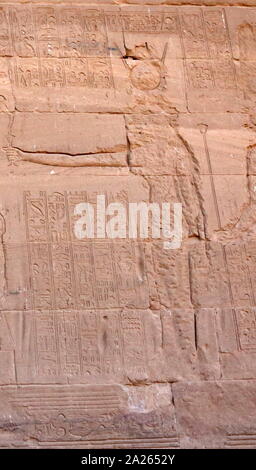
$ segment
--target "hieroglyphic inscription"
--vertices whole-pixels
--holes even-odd
[[[109,240],[78,241],[74,233],[74,225],[76,218],[74,214],[74,208],[77,203],[89,201],[95,203],[97,194],[89,195],[85,192],[55,192],[48,194],[42,191],[35,194],[25,191],[24,200],[29,266],[29,270],[31,282],[29,289],[33,298],[33,308],[38,309],[50,309],[113,308],[123,306],[134,306],[142,307],[147,306],[147,292],[145,274],[137,272],[144,263],[143,248],[130,241],[123,241],[115,245]],[[121,197],[117,193],[116,198]]]
[[[67,58],[69,59],[57,58],[42,59],[34,58],[19,58],[13,59],[12,66],[12,71],[16,86],[21,88],[42,87],[78,87],[101,88],[113,88],[113,79],[110,59],[106,57],[98,58]]]
[[[239,309],[235,309],[235,314],[237,330],[238,334],[239,344],[241,350],[252,350],[250,349],[256,350],[256,308],[241,308]]]
[[[207,40],[207,44],[210,56],[211,58],[220,57],[231,57],[231,48],[229,38],[228,29],[225,16],[225,10],[203,10],[203,14],[205,31]]]
[[[236,88],[236,83],[234,66],[232,60],[231,48],[229,38],[229,34],[224,11],[219,9],[208,11],[197,9],[190,13],[182,13],[180,22],[181,24],[181,33],[184,52],[186,59],[186,66],[188,85],[195,89],[208,88],[232,89]]]
[[[213,65],[212,60],[186,60],[186,68],[188,76],[188,81],[190,86],[194,88],[201,89],[212,89],[216,88],[227,89],[236,89],[236,83],[234,73],[233,65],[231,60],[215,60]]]
[[[94,377],[102,378],[115,377],[120,379],[126,377],[141,379],[147,377],[147,356],[145,344],[144,312],[131,310],[119,311],[96,310],[82,311],[67,310],[63,311],[36,311],[24,313],[23,324],[25,334],[21,350],[17,352],[17,358],[20,354],[17,367],[18,376],[25,382],[32,379],[24,372],[29,367],[33,375],[44,382],[50,381],[58,377],[80,379],[88,381]],[[26,355],[26,351],[32,348],[33,353]]]
[[[231,55],[231,51],[228,34],[228,30],[226,22],[224,10],[219,9],[215,10],[208,10],[194,9],[190,12],[185,12],[181,11],[180,19],[182,35],[186,58],[196,59],[213,58],[229,58]]]
[[[79,10],[75,9],[70,9],[66,8],[62,10],[61,19],[62,33],[61,39],[63,51],[64,56],[71,57],[83,57],[84,37],[84,30],[83,19],[81,15]]]
[[[38,54],[42,57],[83,57],[87,55],[94,55],[109,54],[107,46],[107,30],[113,32],[156,33],[170,32],[178,34],[178,11],[174,9],[168,13],[164,12],[132,11],[110,11],[94,8],[68,7],[37,5],[39,6],[6,6],[1,8],[2,42],[4,46],[2,50],[2,55],[11,55],[13,49],[17,55],[28,57]]]
[[[2,54],[7,55],[15,54],[25,57],[35,56],[46,57],[68,57],[105,56],[110,54],[108,47],[108,38],[107,31],[114,32],[147,33],[166,33],[182,35],[187,58],[197,58],[216,57],[231,56],[230,47],[224,9],[209,10],[195,9],[188,11],[181,9],[172,9],[168,12],[151,12],[147,10],[131,11],[108,10],[92,8],[49,6],[7,6],[1,8],[1,19],[2,29],[1,35],[3,47]]]
[[[36,27],[37,40],[38,46],[39,55],[42,57],[58,57],[60,54],[60,36],[58,28],[58,12],[52,7],[38,7],[34,12],[34,19]]]
[[[255,297],[255,267],[256,248],[255,241],[244,243],[231,243],[225,246],[223,252],[226,263],[227,273],[229,278],[230,292],[233,308],[223,309],[221,315],[224,327],[225,333],[230,340],[230,343],[234,345],[233,341],[235,342],[237,350],[243,351],[256,350],[256,320]],[[228,325],[233,333],[233,338],[228,329]]]
[[[50,6],[27,7],[29,6],[7,7],[1,9],[2,37],[2,46],[1,55],[17,55],[21,57],[34,57],[36,56],[49,58],[54,57],[66,57],[75,58],[91,56],[95,57],[104,57],[109,56],[109,51],[107,41],[107,35],[105,19],[103,10],[93,9],[69,8],[62,8]]]
[[[35,25],[33,20],[32,13],[31,9],[24,7],[18,6],[20,7],[11,8],[9,12],[10,24],[12,28],[12,36],[15,55],[22,57],[33,57],[37,55],[37,46],[35,29]]]
[[[238,352],[255,353],[256,349],[256,307],[241,307],[239,308],[235,307],[233,308],[222,308],[218,313],[220,321],[220,330],[219,328],[221,348],[223,352]],[[241,356],[241,361],[243,361],[243,353]]]
[[[180,19],[181,29],[184,47],[186,58],[207,58],[208,56],[207,46],[204,29],[203,18],[200,10],[194,11],[190,13],[182,13]]]
[[[15,56],[16,60],[12,61],[12,73],[17,87],[62,87],[67,86],[105,88],[113,88],[113,80],[111,62],[111,52],[115,45],[109,43],[108,32],[143,33],[176,35],[182,44],[184,56],[187,62],[187,78],[189,85],[195,88],[236,88],[234,67],[232,62],[229,34],[224,10],[220,8],[209,10],[196,9],[190,10],[172,9],[168,12],[130,11],[123,11],[92,8],[51,6],[38,6],[6,6],[1,8],[0,13],[1,30],[0,37],[0,56]]]
[[[255,242],[250,243],[245,245],[241,244],[231,244],[226,246],[225,250],[232,292],[232,296],[234,300],[234,305],[238,307],[255,305],[254,297],[255,279],[254,271],[252,268],[256,256],[255,249]]]
[[[12,71],[14,82],[17,87],[27,88],[34,87],[82,87],[109,88],[113,87],[113,81],[104,12],[96,9],[60,8],[51,6],[43,6],[35,8],[24,7],[7,7],[1,9],[2,15],[2,48],[0,46],[0,55],[18,56],[12,62]]]

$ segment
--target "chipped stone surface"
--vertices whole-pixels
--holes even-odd
[[[0,6],[0,448],[256,448],[255,408],[256,386],[256,131],[256,9],[254,0],[191,0],[77,0],[18,1],[2,0]],[[182,203],[182,242],[179,248],[165,249],[162,225],[157,236],[151,228],[145,236],[105,238],[100,227],[95,239],[78,239],[74,228],[78,218],[75,208],[78,204],[89,203],[96,209],[98,195],[104,195],[106,204],[121,203],[127,210],[129,203]]]

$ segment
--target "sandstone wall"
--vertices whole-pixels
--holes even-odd
[[[256,447],[256,237],[256,114],[256,0],[231,1],[213,0],[131,0],[127,1],[99,0],[93,4],[86,0],[37,2],[21,0],[12,3],[2,0],[0,7],[0,426],[0,447],[149,448]],[[77,240],[73,230],[76,205],[84,201],[94,204],[98,195],[103,195],[111,202],[181,202],[183,207],[183,241],[180,249],[165,250],[161,239],[148,238],[144,240],[116,239]]]

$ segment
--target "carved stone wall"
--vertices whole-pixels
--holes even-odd
[[[233,1],[211,0],[100,0],[93,3],[87,0],[2,1],[0,6],[0,447],[21,448],[219,448],[256,447],[256,122],[256,4],[254,0]],[[165,250],[162,238],[130,239],[77,239],[74,230],[76,204],[87,201],[95,207],[98,195],[105,195],[107,202],[181,203],[183,210],[183,237],[181,248]]]

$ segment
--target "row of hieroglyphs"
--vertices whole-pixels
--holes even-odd
[[[20,7],[7,6],[0,8],[0,23],[1,27],[0,40],[0,56],[7,56],[17,55],[23,57],[64,57],[109,56],[111,51],[108,46],[108,33],[118,32],[145,33],[159,33],[176,34],[182,37],[186,58],[200,58],[229,56],[231,52],[224,10],[220,9],[212,10],[202,10],[198,9],[187,12],[175,9],[168,12],[131,11],[122,13],[118,10],[105,11],[101,9],[88,9],[45,6],[31,7],[26,6]]]
[[[82,380],[95,381],[112,375],[121,379],[127,376],[136,379],[146,380],[148,372],[147,356],[145,346],[146,315],[144,311],[138,311],[127,310],[122,312],[112,311],[97,311],[81,312],[67,311],[63,312],[51,311],[33,311],[24,316],[16,312],[6,316],[6,321],[10,327],[9,334],[5,328],[4,315],[0,317],[3,332],[5,331],[6,339],[2,340],[2,350],[16,350],[16,366],[20,382],[33,380],[28,374],[29,369],[33,376],[41,377],[43,381],[58,381],[67,377],[78,377]],[[20,343],[19,328],[24,328],[25,335]],[[1,377],[2,379],[5,371],[2,370]]]
[[[19,58],[12,59],[10,71],[12,77],[12,81],[16,86],[21,88],[52,87],[80,87],[99,88],[106,89],[114,87],[113,68],[113,59],[107,57],[73,58],[64,59],[62,58]],[[234,67],[232,61],[227,59],[222,59],[214,62],[214,65],[211,60],[191,60],[185,62],[188,83],[191,88],[211,88],[232,89],[236,89],[236,80]],[[161,61],[152,59],[141,61],[129,67],[129,71],[131,83],[135,88],[145,91],[153,90],[160,87],[163,82],[163,69]]]
[[[185,66],[189,84],[194,88],[236,88],[235,68],[232,59],[232,49],[226,15],[224,9],[204,9],[196,8],[191,10],[173,9],[161,12],[135,11],[127,11],[95,9],[42,6],[35,7],[17,6],[0,7],[0,57],[16,57],[11,66],[12,82],[19,87],[62,87],[66,86],[104,88],[114,87],[113,76],[113,58],[119,58],[123,40],[122,34],[139,35],[140,40],[147,41],[148,36],[160,35],[163,41],[163,57],[165,53],[165,46],[179,49],[177,55],[186,58]],[[151,52],[151,57],[131,67],[131,80],[135,88],[149,90],[159,87],[162,82],[163,62]],[[148,79],[150,84],[144,85]],[[169,45],[169,38],[173,39]]]
[[[123,307],[148,308],[151,296],[159,299],[160,303],[171,308],[195,307],[255,307],[255,286],[256,280],[254,266],[256,254],[254,241],[246,243],[229,243],[224,246],[213,242],[193,246],[188,249],[164,251],[161,240],[139,240],[122,239],[114,241],[111,239],[79,240],[75,238],[74,227],[77,217],[74,213],[74,207],[83,200],[95,204],[97,192],[83,191],[25,191],[23,208],[24,214],[24,227],[9,225],[4,243],[7,268],[6,277],[8,286],[4,309],[18,310],[39,309],[48,310],[69,309],[114,308]],[[127,202],[128,197],[127,190],[108,193],[108,202],[114,197],[119,201]],[[158,293],[153,294],[154,289],[150,277],[152,262],[158,275]],[[23,235],[17,239],[14,234],[22,228]],[[14,210],[12,222],[18,219],[18,213]]]
[[[34,309],[93,308],[101,308],[107,304],[111,308],[128,305],[145,308],[148,304],[148,286],[145,247],[140,243],[135,243],[130,240],[120,240],[117,246],[112,240],[98,240],[93,243],[78,240],[75,235],[74,226],[79,216],[74,214],[74,207],[83,200],[95,204],[97,194],[86,191],[70,191],[56,192],[40,191],[36,192],[24,191],[24,208],[26,228],[26,240],[29,271],[30,289],[33,294],[32,304]],[[207,257],[203,250],[196,247],[190,254],[190,268],[192,272],[195,287],[192,292],[193,303],[207,305],[208,290],[200,278],[212,279],[211,291],[219,289],[215,258],[218,257],[219,265],[217,272],[222,267],[225,280],[222,287],[225,286],[222,299],[223,305],[229,306],[231,301],[238,306],[255,306],[254,285],[256,281],[253,268],[255,257],[255,242],[244,245],[228,245],[223,249],[217,244],[212,245],[210,251],[213,262],[209,276],[207,274],[209,253],[206,247]],[[126,190],[108,193],[107,201],[117,200],[127,204],[129,195]],[[241,266],[238,290],[235,266]],[[226,287],[230,283],[230,293]]]
[[[105,383],[119,381],[126,383],[130,381],[145,383],[183,377],[189,379],[199,377],[201,373],[204,378],[219,378],[220,370],[218,358],[222,363],[223,377],[232,379],[232,373],[237,374],[237,378],[245,378],[249,374],[248,359],[253,359],[256,347],[256,308],[251,308],[201,309],[195,312],[191,309],[179,309],[158,311],[125,309],[74,311],[29,311],[1,312],[0,317],[1,332],[0,337],[0,362],[1,366],[0,383],[66,383]],[[201,350],[206,343],[211,349],[207,364]],[[232,355],[237,356],[238,364],[232,365]],[[197,347],[189,342],[197,337]]]

